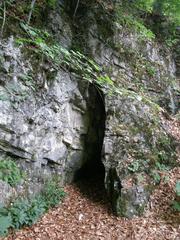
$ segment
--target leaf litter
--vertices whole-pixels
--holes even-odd
[[[153,193],[147,208],[143,217],[136,217],[132,219],[120,218],[113,215],[103,184],[103,180],[99,177],[79,182],[66,186],[65,189],[67,196],[62,204],[51,210],[46,214],[35,224],[31,227],[26,227],[16,232],[11,232],[8,237],[0,238],[4,240],[180,240],[180,213],[174,211],[172,207],[172,202],[175,197],[175,184],[178,178],[180,181],[180,168],[179,166],[168,172],[169,180],[165,182],[161,181],[160,184]],[[176,140],[180,142],[180,123],[173,119],[165,119],[161,119],[171,135],[176,138]],[[177,153],[180,156],[179,152],[177,147]]]

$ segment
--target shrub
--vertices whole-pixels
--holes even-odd
[[[8,207],[4,207],[0,208],[0,236],[6,235],[8,233],[8,229],[10,228],[14,229],[18,229],[24,226],[30,226],[36,222],[49,208],[54,207],[62,200],[65,195],[64,191],[59,186],[58,180],[57,179],[53,179],[47,182],[46,182],[44,187],[41,193],[38,194],[31,198],[24,198],[18,199],[14,202]]]
[[[78,51],[70,50],[63,48],[60,44],[55,42],[50,34],[46,31],[40,30],[25,24],[21,23],[20,25],[23,30],[27,36],[26,38],[20,38],[16,39],[16,43],[28,48],[29,50],[33,51],[40,56],[46,59],[50,63],[51,63],[54,70],[61,68],[66,69],[83,80],[87,81],[93,84],[99,88],[106,88],[110,89],[114,88],[114,84],[110,77],[105,74],[103,68],[98,65],[95,61],[87,57],[83,54]]]
[[[54,207],[62,200],[65,195],[64,191],[62,191],[61,187],[60,189],[58,183],[58,179],[52,179],[46,183],[44,188],[41,194],[41,198],[45,204],[45,209],[47,210],[52,207]]]
[[[0,214],[0,236],[3,236],[7,234],[8,232],[8,230],[11,225],[11,217],[7,215],[6,217],[6,215],[4,216],[2,215],[1,217],[1,211]]]
[[[19,168],[15,162],[9,159],[5,159],[7,160],[1,160],[0,163],[0,179],[8,183],[12,186],[16,186],[21,180],[23,176]]]

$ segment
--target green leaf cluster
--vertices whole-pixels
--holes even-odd
[[[29,226],[35,223],[49,208],[54,207],[62,200],[65,195],[63,189],[59,187],[59,184],[57,179],[52,179],[46,183],[41,193],[36,195],[36,196],[29,198],[22,198],[18,199],[14,202],[8,207],[1,207],[0,210],[0,236],[6,235],[7,234],[9,229],[18,229],[24,226]]]
[[[169,47],[177,42],[176,35],[176,29],[180,24],[180,0],[136,0],[124,0],[116,5],[116,20],[126,27],[137,32],[142,40],[150,40],[155,38],[155,35],[159,35],[164,38]],[[152,21],[148,22],[148,16],[149,16]]]
[[[23,175],[19,168],[15,162],[9,159],[5,159],[7,160],[0,160],[0,179],[6,182],[12,186],[12,187],[17,185],[22,180],[23,176]]]
[[[46,0],[47,5],[52,8],[54,8],[56,6],[57,0]]]
[[[143,19],[139,17],[139,15],[142,10],[143,8],[145,12],[145,9],[141,6],[140,8],[140,6],[142,3],[138,6],[126,5],[125,3],[122,5],[117,7],[116,12],[116,21],[123,25],[125,28],[130,29],[138,33],[140,40],[151,40],[155,38],[155,36],[153,32],[145,25]],[[149,11],[151,10],[146,10]],[[140,10],[141,8],[141,11]]]
[[[104,73],[102,68],[94,61],[84,55],[78,51],[70,50],[64,48],[59,44],[53,41],[50,35],[45,31],[40,30],[21,23],[21,26],[28,36],[28,38],[17,38],[16,43],[26,46],[30,49],[41,55],[49,61],[55,70],[62,68],[78,76],[82,79],[90,82],[91,83],[95,83],[98,87],[109,86],[113,86],[113,81]]]
[[[178,26],[180,23],[180,1],[178,0],[156,0],[154,3],[153,8],[154,6],[153,11],[161,15],[167,16],[166,17],[170,20],[176,24],[174,25]]]

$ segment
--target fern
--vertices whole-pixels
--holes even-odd
[[[91,82],[89,83],[94,83],[100,87],[107,86],[112,89],[113,85],[113,82],[110,77],[103,73],[103,69],[94,61],[90,59],[78,51],[70,50],[64,48],[59,44],[53,41],[48,33],[43,31],[36,28],[29,27],[29,26],[21,23],[21,26],[28,36],[28,38],[17,38],[16,43],[26,46],[30,47],[32,46],[31,50],[35,51],[37,53],[42,55],[51,63],[55,70],[57,70],[62,67],[67,69],[67,70],[72,72],[72,73],[77,75],[84,80]]]
[[[12,220],[10,216],[0,216],[0,236],[4,236],[8,233],[8,229],[12,226]]]

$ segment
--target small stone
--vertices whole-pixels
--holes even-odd
[[[78,220],[81,221],[83,219],[84,215],[83,214],[79,214]]]

